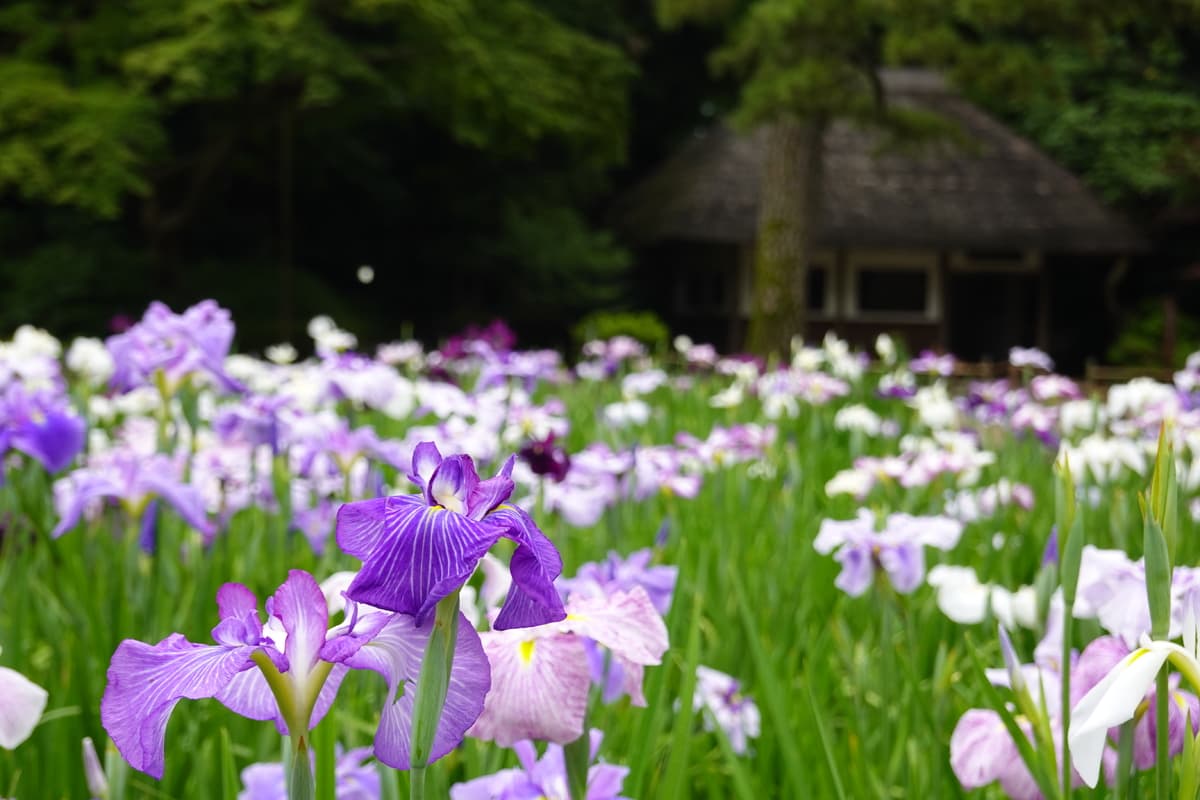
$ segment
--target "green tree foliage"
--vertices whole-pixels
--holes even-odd
[[[19,0],[0,9],[0,200],[13,210],[0,241],[10,292],[21,282],[11,276],[45,261],[44,223],[50,216],[73,217],[80,228],[108,219],[109,255],[90,253],[101,269],[132,251],[147,253],[148,294],[185,295],[196,271],[226,260],[273,275],[277,295],[294,293],[296,269],[312,271],[334,292],[362,259],[374,261],[383,288],[435,291],[434,270],[446,262],[462,277],[506,273],[512,280],[536,257],[537,281],[570,281],[579,299],[605,300],[626,257],[587,221],[609,168],[625,157],[628,85],[634,70],[618,42],[568,20],[556,2],[537,0],[220,0],[61,2],[57,0]],[[565,233],[553,254],[527,250],[554,239],[562,225]],[[417,318],[431,305],[409,301]],[[489,311],[455,304],[463,315]],[[278,304],[281,314],[294,311],[286,299]],[[245,301],[261,313],[260,297]]]
[[[976,69],[963,69],[963,82],[975,99],[996,111],[1096,189],[1108,201],[1144,219],[1180,203],[1194,202],[1200,191],[1200,64],[1195,60],[1200,37],[1200,5],[1181,3],[1146,13],[1143,7],[1086,38],[1029,38],[1026,72],[1035,76],[1016,89],[990,81]]]
[[[1090,182],[1108,199],[1144,211],[1196,196],[1200,175],[1200,73],[1194,55],[1200,32],[1200,2],[1146,3],[1121,0],[1100,4],[1077,0],[966,0],[954,3],[924,0],[656,0],[660,21],[669,26],[693,20],[724,25],[727,39],[712,55],[712,68],[737,74],[742,91],[732,119],[744,127],[765,127],[767,146],[762,184],[750,345],[761,351],[780,350],[804,324],[804,271],[821,197],[823,133],[834,119],[880,126],[899,141],[949,133],[937,120],[888,107],[880,87],[879,69],[887,63],[945,68],[974,98],[997,110]]]

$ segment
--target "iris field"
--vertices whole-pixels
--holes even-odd
[[[406,341],[359,353],[353,336],[322,317],[309,324],[314,356],[280,345],[261,357],[230,353],[236,330],[228,314],[210,301],[178,314],[158,305],[124,334],[65,343],[28,326],[0,345],[0,797],[11,798],[573,798],[870,798],[1196,796],[1195,699],[1200,493],[1200,358],[1165,385],[1142,379],[1096,391],[1054,374],[1044,354],[1016,349],[1004,380],[957,378],[952,357],[923,354],[911,360],[885,337],[867,354],[834,339],[795,346],[790,362],[766,364],[682,340],[658,353],[625,339],[589,343],[575,358],[517,349],[503,324],[469,330],[432,352]],[[461,593],[413,540],[462,553],[481,536],[493,546]],[[424,710],[417,684],[436,685],[439,646],[446,645],[447,709]],[[311,686],[316,706],[289,710],[282,685]],[[306,663],[302,627],[327,624],[334,626]],[[586,789],[578,781],[589,754],[584,729],[603,732]],[[282,738],[272,718],[295,730],[320,717],[310,734]],[[192,655],[206,665],[189,673],[162,666]],[[160,781],[153,746],[168,712]],[[422,746],[437,759],[416,773],[393,766],[419,766]],[[316,764],[310,788],[295,754]]]

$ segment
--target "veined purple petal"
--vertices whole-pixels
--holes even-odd
[[[504,532],[503,527],[488,520],[480,522],[448,510],[428,507],[420,496],[389,497],[381,533],[369,553],[357,555],[363,559],[363,566],[346,594],[356,602],[415,616],[420,624],[441,599],[458,590],[473,573],[479,560]]]
[[[510,746],[523,739],[535,738],[560,743],[572,741],[582,735],[591,679],[583,643],[579,637],[567,634],[533,639],[525,638],[526,630],[489,632],[480,636],[492,671],[492,687],[487,696],[483,712],[469,732],[472,737],[493,741],[502,746]]]
[[[468,514],[475,519],[481,519],[500,504],[508,500],[511,495],[515,485],[511,477],[511,473],[515,462],[515,456],[510,456],[501,470],[496,476],[479,482],[471,493],[468,502]]]
[[[284,649],[291,670],[307,674],[316,664],[328,632],[328,612],[325,597],[316,581],[309,573],[299,570],[290,570],[287,579],[267,601],[267,613],[279,619],[287,634]]]
[[[227,646],[256,645],[260,643],[263,635],[263,627],[257,611],[257,598],[246,586],[236,583],[226,583],[218,590],[217,600],[221,621],[212,631],[213,638],[220,644]]]
[[[432,620],[419,627],[410,615],[395,614],[373,639],[345,661],[347,666],[376,671],[386,679],[389,690],[374,743],[376,756],[385,764],[400,770],[410,769],[410,741],[413,704],[424,651],[432,626]],[[431,761],[440,758],[456,746],[481,713],[491,681],[489,665],[478,635],[467,619],[460,615],[457,639],[445,705],[431,751]]]
[[[336,521],[336,539],[339,547],[347,553],[364,560],[375,548],[382,534],[389,503],[393,498],[378,498],[374,499],[345,503],[338,508]]]
[[[653,665],[661,663],[662,656],[669,646],[668,632],[664,623],[644,589],[636,587],[630,592],[617,592],[606,598],[591,597],[573,598],[567,606],[567,616],[564,625],[576,634],[593,639],[624,660],[641,665]]]
[[[234,618],[241,618],[248,613],[257,613],[258,600],[252,591],[242,584],[238,583],[226,583],[218,590],[216,598],[221,619]]]
[[[248,646],[230,648],[189,643],[181,634],[174,634],[154,646],[128,639],[123,641],[114,653],[107,675],[108,683],[101,702],[101,718],[104,727],[123,756],[134,768],[161,779],[163,771],[165,730],[171,712],[180,698],[197,699],[214,697],[240,672],[253,666],[250,656],[255,648]]]
[[[391,619],[394,614],[390,612],[370,611],[362,614],[352,600],[346,614],[349,619],[329,632],[320,653],[321,659],[333,663],[344,663],[363,646],[372,640]]]
[[[561,598],[554,585],[554,581],[562,571],[561,557],[553,544],[540,530],[526,512],[514,506],[502,505],[486,516],[484,521],[504,525],[504,535],[518,543],[510,562],[513,584],[503,607],[493,626],[497,630],[535,626],[560,621],[566,617]]]
[[[234,675],[226,685],[214,697],[233,712],[249,719],[261,721],[273,720],[282,733],[286,733],[286,727],[283,722],[277,701],[272,693],[262,672],[258,669],[248,669]]]

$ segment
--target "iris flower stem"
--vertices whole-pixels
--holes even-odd
[[[1062,648],[1060,665],[1061,685],[1061,712],[1060,717],[1062,729],[1061,739],[1062,743],[1059,765],[1061,769],[1061,797],[1068,799],[1071,795],[1072,763],[1069,750],[1068,737],[1071,714],[1070,689],[1071,657],[1071,647],[1073,635],[1073,618],[1071,610],[1073,602],[1067,604],[1062,617]]]
[[[1168,714],[1169,687],[1168,682],[1168,671],[1165,664],[1156,677],[1156,706],[1155,713],[1156,735],[1156,758],[1155,763],[1156,785],[1156,797],[1160,800],[1166,800],[1170,797],[1171,777],[1169,749]]]
[[[1131,787],[1129,783],[1132,773],[1132,737],[1135,720],[1130,720],[1120,727],[1117,768],[1114,781],[1114,800],[1128,800]]]
[[[438,602],[435,612],[433,625],[427,645],[417,683],[411,734],[411,799],[423,800],[425,793],[425,770],[430,758],[448,691],[458,633],[459,616],[459,597],[456,591]]]

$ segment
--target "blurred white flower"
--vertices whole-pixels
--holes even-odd
[[[82,377],[91,385],[100,385],[112,376],[115,367],[113,359],[103,342],[96,338],[78,337],[71,343],[66,356],[66,366],[74,373]]]
[[[278,365],[287,365],[295,362],[298,356],[297,349],[288,342],[268,346],[265,351],[266,358],[271,362]]]

